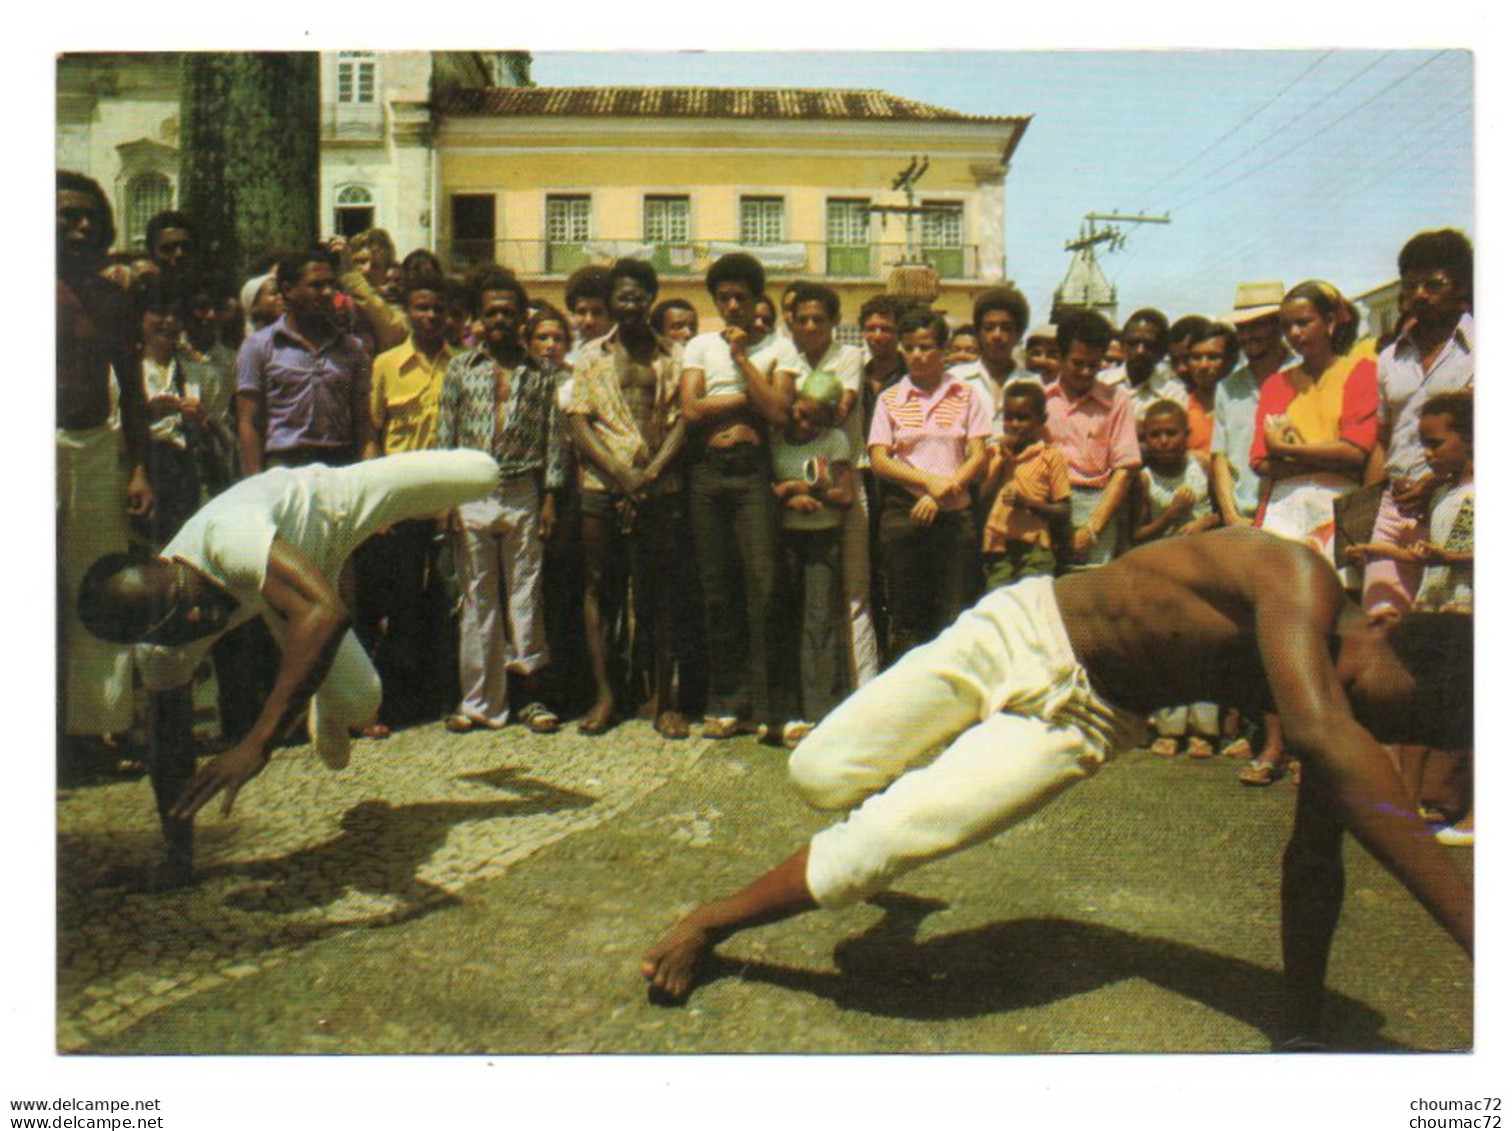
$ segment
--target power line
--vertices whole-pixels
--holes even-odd
[[[1443,49],[1398,78],[1371,96],[1291,146],[1293,152],[1302,148],[1370,105],[1434,62],[1449,53]],[[1209,190],[1187,200],[1171,206],[1172,211],[1192,205],[1227,189],[1270,163],[1269,159],[1248,167]],[[1364,70],[1370,69],[1376,64],[1372,64]],[[1356,79],[1366,72],[1362,70]]]
[[[1305,107],[1279,127],[1273,129],[1252,146],[1252,150],[1259,150],[1278,137],[1283,135],[1299,122],[1313,114],[1321,107],[1326,105],[1388,58],[1391,52],[1381,52],[1362,68],[1321,96],[1308,103]],[[1269,163],[1273,158],[1267,157],[1253,167],[1260,167]]]
[[[1236,272],[1258,252],[1275,242],[1275,236],[1267,231],[1260,231],[1218,254],[1214,259],[1202,263],[1199,269],[1203,275],[1218,276]],[[1429,115],[1434,121],[1420,120],[1415,127],[1404,132],[1393,145],[1372,156],[1385,165],[1394,157],[1411,151],[1423,140],[1441,128],[1443,120],[1437,108]],[[1321,186],[1310,187],[1306,192],[1309,197],[1326,196],[1341,180],[1355,176],[1355,170],[1348,170]],[[1461,112],[1469,114],[1469,107],[1463,107]]]
[[[1236,134],[1304,79],[1336,52],[1330,49],[1311,62],[1304,70],[1262,104],[1201,151],[1140,194],[1141,199],[1150,197],[1158,189],[1169,183]]]
[[[1442,131],[1453,116],[1471,113],[1470,108],[1462,103],[1446,104],[1444,99],[1429,103],[1426,111],[1403,126],[1387,145],[1371,153],[1371,162],[1374,167],[1391,168],[1396,157],[1415,149],[1423,138]],[[1209,269],[1226,267],[1246,259],[1273,239],[1269,233],[1261,232],[1242,240],[1208,265]],[[1334,190],[1356,178],[1358,174],[1357,166],[1341,170],[1321,183],[1308,184],[1306,191],[1307,198],[1330,197]],[[1383,180],[1390,180],[1389,173]]]

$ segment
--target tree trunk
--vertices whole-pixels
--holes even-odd
[[[318,238],[319,148],[320,135],[319,54],[191,52],[183,54],[181,78],[181,200],[201,234],[201,262],[210,277],[222,285],[236,287],[277,252],[313,247]]]

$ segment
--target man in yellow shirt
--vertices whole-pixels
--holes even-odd
[[[435,517],[405,521],[376,536],[357,552],[358,610],[357,636],[373,659],[386,689],[380,724],[369,729],[368,737],[383,737],[391,725],[435,719],[450,700],[448,681],[454,669],[455,640],[447,613],[448,602],[436,567],[440,530]],[[370,399],[371,441],[364,453],[365,459],[435,448],[442,381],[454,352],[445,339],[449,295],[446,279],[426,271],[406,280],[403,305],[411,331],[404,341],[374,359]]]

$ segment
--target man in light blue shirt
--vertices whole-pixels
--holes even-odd
[[[1261,386],[1267,378],[1292,362],[1282,336],[1279,311],[1284,292],[1281,282],[1241,284],[1236,295],[1235,308],[1225,319],[1235,326],[1245,362],[1217,384],[1214,398],[1213,479],[1216,498],[1224,525],[1250,525],[1258,508],[1261,481],[1249,464]]]

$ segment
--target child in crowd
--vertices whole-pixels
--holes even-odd
[[[946,361],[947,366],[970,363],[979,360],[980,356],[976,331],[972,325],[964,325],[957,328],[951,333]]]
[[[1425,567],[1413,601],[1413,610],[1470,615],[1473,611],[1473,393],[1456,392],[1434,396],[1424,404],[1419,421],[1419,438],[1433,481],[1426,504],[1426,536],[1407,544],[1380,542],[1351,546],[1345,553],[1351,564],[1362,564],[1372,559],[1387,558]],[[1439,752],[1406,746],[1398,748],[1403,778],[1441,842],[1453,845],[1473,844],[1473,807],[1470,800],[1469,754]]]
[[[982,552],[986,588],[991,590],[1034,575],[1054,575],[1056,564],[1056,546],[1065,543],[1070,516],[1070,480],[1064,454],[1045,440],[1046,404],[1044,390],[1032,381],[1024,380],[1008,385],[1002,402],[1002,442],[990,448],[983,497],[991,502],[983,533]]]
[[[776,305],[769,295],[763,293],[757,297],[755,305],[755,312],[752,323],[752,329],[761,336],[765,336],[774,332],[778,326]]]
[[[1167,537],[1200,533],[1216,526],[1220,521],[1212,506],[1206,461],[1190,451],[1187,408],[1173,400],[1160,400],[1150,407],[1144,418],[1145,465],[1140,474],[1139,521],[1133,538],[1137,544]],[[1193,758],[1212,758],[1219,733],[1219,709],[1215,703],[1199,703],[1157,711],[1153,719],[1158,736],[1150,748],[1153,754],[1169,757],[1178,754],[1180,737],[1186,736],[1186,754]]]
[[[1047,387],[1057,379],[1060,357],[1056,334],[1056,326],[1046,323],[1032,330],[1025,340],[1025,367],[1038,377],[1042,385]]]
[[[1217,321],[1205,322],[1193,330],[1185,359],[1186,377],[1189,387],[1187,406],[1189,436],[1188,449],[1207,460],[1210,456],[1214,434],[1217,385],[1232,371],[1239,355],[1238,332],[1232,327]]]
[[[699,321],[696,309],[686,299],[670,298],[659,303],[653,308],[650,318],[652,328],[664,337],[681,345],[686,345],[698,332]]]
[[[847,510],[855,502],[858,476],[852,462],[851,442],[836,422],[843,391],[840,381],[826,369],[813,370],[798,389],[785,430],[772,438],[773,489],[779,503],[782,538],[801,619],[799,661],[803,720],[783,728],[785,743],[794,745],[848,693],[849,673],[844,636],[845,596],[841,566],[841,541]]]

